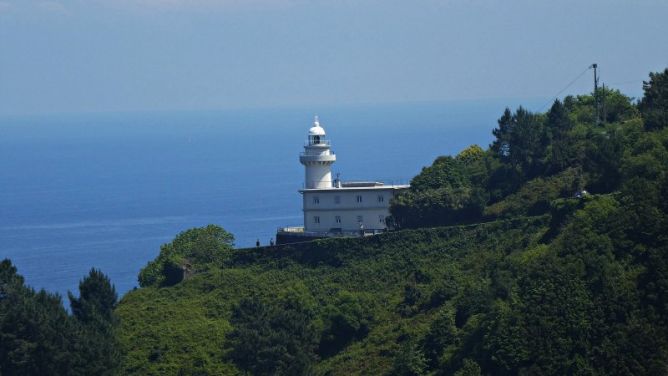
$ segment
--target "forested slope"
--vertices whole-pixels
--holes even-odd
[[[488,150],[473,145],[454,157],[442,156],[413,179],[411,189],[392,203],[393,221],[399,231],[363,239],[334,239],[268,249],[233,250],[231,235],[216,226],[186,231],[161,250],[161,255],[140,273],[142,288],[125,296],[117,311],[122,321],[120,339],[125,355],[124,372],[139,374],[249,373],[254,374],[556,374],[666,374],[668,365],[668,71],[651,75],[638,104],[614,89],[556,101],[546,114],[507,109],[499,120],[494,141]]]
[[[0,262],[0,373],[5,374],[88,374],[181,375],[246,374],[263,375],[342,374],[442,375],[564,375],[660,375],[668,373],[668,71],[651,74],[638,103],[613,89],[556,101],[546,113],[506,109],[498,121],[494,141],[487,150],[474,145],[453,156],[440,156],[413,179],[409,190],[392,201],[392,222],[397,231],[366,238],[321,240],[308,243],[256,249],[234,249],[232,235],[215,225],[183,231],[139,273],[140,288],[125,295],[119,304],[107,278],[95,269],[81,282],[79,298],[70,296],[72,315],[63,309],[60,297],[27,288],[9,261]]]
[[[185,281],[171,287],[146,287],[127,295],[117,311],[123,322],[121,337],[129,353],[125,369],[140,374],[203,370],[214,372],[232,371],[234,347],[227,347],[226,342],[232,341],[252,352],[255,345],[231,338],[235,311],[245,299],[254,298],[259,305],[278,306],[296,316],[294,325],[303,325],[308,338],[295,344],[293,350],[310,359],[301,359],[305,365],[319,359],[316,369],[323,372],[368,374],[390,371],[403,342],[412,342],[428,331],[429,322],[446,307],[460,307],[459,320],[461,325],[471,316],[485,309],[482,301],[494,282],[482,271],[501,261],[514,251],[527,249],[535,245],[546,229],[547,218],[540,217],[502,221],[475,226],[404,231],[363,239],[328,240],[273,249],[242,250],[229,253]],[[245,339],[251,330],[260,330],[263,337],[278,335],[290,337],[300,329],[284,333],[280,327],[255,328],[264,317],[256,306],[246,313],[250,322],[237,318],[245,327],[237,335]],[[289,354],[256,355],[271,358],[264,373],[271,373],[274,360]],[[247,366],[252,368],[258,359],[249,359]],[[290,367],[299,361],[286,361],[285,367]]]

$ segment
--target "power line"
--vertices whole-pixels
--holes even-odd
[[[593,66],[590,65],[572,80],[563,88],[555,95],[554,94],[553,98],[557,98],[566,90],[570,87],[592,68]],[[549,104],[553,102],[553,99],[550,99],[549,101],[542,106],[539,110],[539,112],[542,112]]]
[[[637,80],[628,80],[630,81],[616,82],[611,83],[608,85],[615,86],[619,86],[631,84],[636,84],[636,85],[640,82]]]

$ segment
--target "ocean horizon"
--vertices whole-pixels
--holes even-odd
[[[439,155],[456,154],[468,145],[477,144],[485,149],[492,139],[491,132],[505,107],[525,106],[537,110],[546,101],[518,99],[394,104],[247,110],[85,114],[0,117],[0,259],[9,258],[30,286],[66,295],[67,291],[77,291],[79,281],[92,267],[99,268],[110,277],[120,296],[137,285],[137,275],[141,267],[158,255],[161,245],[170,241],[182,230],[216,223],[235,235],[235,246],[240,248],[254,246],[256,239],[267,245],[278,227],[302,225],[300,189],[303,185],[304,170],[297,160],[314,115],[318,115],[337,156],[333,169],[344,180],[374,180],[389,183],[406,183]]]

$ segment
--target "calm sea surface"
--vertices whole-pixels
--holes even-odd
[[[313,116],[317,112],[338,157],[333,169],[345,180],[368,179],[405,183],[439,155],[456,153],[473,142],[485,147],[491,142],[491,131],[506,105],[515,105],[517,101],[486,101],[417,104],[241,111],[79,115],[42,117],[0,118],[0,259],[10,258],[31,286],[64,294],[77,290],[78,282],[92,267],[100,268],[109,275],[121,294],[136,286],[138,270],[158,254],[160,245],[170,241],[179,231],[212,223],[220,225],[235,235],[237,247],[252,246],[257,238],[267,244],[278,226],[301,225],[301,198],[297,191],[303,185],[303,168],[297,160]]]

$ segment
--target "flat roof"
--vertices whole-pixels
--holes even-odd
[[[367,187],[384,186],[384,183],[380,182],[372,181],[350,181],[348,182],[341,182],[341,186],[344,187]]]
[[[343,186],[339,188],[336,187],[326,188],[300,189],[299,192],[330,192],[353,191],[366,191],[387,190],[391,190],[408,189],[411,185],[381,185],[377,186],[363,186],[349,187]]]

